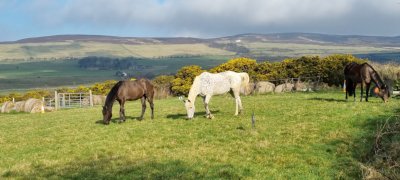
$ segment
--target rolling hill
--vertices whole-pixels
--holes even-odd
[[[375,36],[343,35],[333,35],[306,33],[277,33],[273,34],[245,34],[223,37],[206,39],[185,37],[172,37],[168,38],[150,37],[126,37],[91,35],[60,35],[30,38],[7,42],[0,42],[0,61],[9,60],[33,60],[37,59],[44,60],[48,59],[52,60],[56,59],[77,58],[89,56],[128,57],[155,58],[177,56],[247,56],[262,60],[279,60],[286,57],[296,57],[306,55],[325,55],[339,53],[362,55],[365,57],[381,58],[387,60],[400,60],[399,56],[400,52],[400,36],[393,37]],[[385,53],[390,53],[390,58],[385,57]]]
[[[114,36],[92,35],[59,35],[39,37],[28,38],[15,41],[0,42],[0,44],[38,43],[65,42],[73,41],[80,42],[99,42],[103,43],[126,44],[138,45],[149,44],[190,44],[207,43],[228,41],[229,42],[236,42],[237,40],[244,41],[248,43],[261,42],[290,43],[309,44],[320,44],[343,45],[360,45],[383,46],[391,46],[396,47],[400,46],[400,36],[391,37],[383,36],[371,36],[349,35],[333,35],[310,33],[275,33],[271,34],[243,34],[231,36],[216,38],[206,39],[186,37],[167,37],[163,38],[157,37],[153,38],[139,37],[122,37]]]

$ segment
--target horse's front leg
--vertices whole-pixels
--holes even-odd
[[[141,99],[142,106],[142,110],[141,115],[139,118],[139,120],[143,120],[143,118],[146,108],[146,99],[144,95]]]
[[[366,102],[368,102],[369,92],[370,87],[370,83],[367,83],[366,86],[366,97],[365,98]]]
[[[361,93],[360,102],[362,102],[363,96],[363,85],[364,83],[362,81],[361,86]]]
[[[211,98],[211,95],[207,95],[203,97],[203,101],[206,112],[206,118],[212,119],[215,117],[211,114],[211,110],[210,112],[208,105]]]
[[[125,100],[121,100],[119,101],[120,105],[120,120],[121,122],[126,120],[125,114],[125,110],[124,106]]]

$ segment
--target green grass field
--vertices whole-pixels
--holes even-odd
[[[119,70],[90,70],[79,68],[78,62],[75,60],[60,60],[56,61],[45,61],[23,62],[8,62],[0,63],[0,94],[6,94],[15,91],[23,91],[30,88],[53,88],[63,86],[75,86],[85,84],[91,84],[111,79],[119,80],[121,79],[114,74]],[[153,75],[174,74],[183,66],[197,64],[205,69],[209,69],[219,64],[226,62],[231,57],[223,56],[200,56],[198,57],[172,58],[158,59],[149,59],[137,60],[139,65],[145,66],[146,68],[140,71],[136,70],[122,70],[135,76],[143,76],[149,73]]]
[[[344,94],[337,92],[321,92],[319,93],[298,93],[272,94],[242,97],[245,110],[241,116],[234,117],[234,101],[229,95],[212,97],[210,107],[216,118],[212,120],[203,118],[204,110],[199,97],[196,103],[197,110],[193,121],[185,120],[185,111],[182,102],[175,98],[156,100],[155,120],[150,120],[148,111],[143,121],[136,120],[140,112],[140,103],[136,101],[128,104],[126,110],[128,118],[126,123],[117,123],[119,106],[115,104],[113,112],[113,123],[107,126],[98,123],[102,118],[100,106],[92,108],[63,110],[42,114],[0,114],[0,178],[23,179],[82,179],[86,178],[95,179],[339,179],[361,179],[360,164],[373,145],[372,138],[377,125],[398,111],[399,100],[391,99],[389,103],[382,103],[381,99],[371,97],[370,102],[344,101]],[[255,130],[251,126],[251,114],[254,109],[256,119]]]
[[[382,56],[388,54],[390,55],[391,52],[398,52],[399,50],[395,48],[387,47],[376,47],[365,45],[366,46],[343,45],[325,45],[307,44],[285,43],[269,43],[267,42],[263,43],[258,42],[254,43],[245,43],[242,45],[250,49],[250,53],[254,55],[267,55],[271,57],[298,57],[306,55],[313,55],[326,56],[332,54],[361,54],[378,53],[382,53]]]
[[[200,55],[204,56],[208,55],[225,56],[235,55],[234,53],[225,50],[209,47],[205,44],[144,44],[140,45],[118,44],[111,43],[91,42],[68,41],[69,42],[30,43],[0,44],[0,62],[3,61],[13,59],[50,59],[54,58],[61,59],[71,57],[80,58],[78,57],[97,56],[129,57],[131,56],[136,57],[149,58],[165,56],[182,55]]]
[[[31,43],[0,44],[0,62],[20,60],[26,60],[30,61],[39,59],[45,59],[49,61],[54,61],[55,59],[78,58],[90,56],[121,57],[153,58],[184,55],[207,56],[233,56],[237,53],[221,49],[209,47],[207,43],[179,44],[156,44],[140,44],[136,45],[128,44],[120,44],[100,42],[92,42],[74,41],[59,42]],[[242,42],[237,44],[243,46],[250,50],[250,55],[271,58],[265,60],[282,60],[283,57],[298,57],[306,55],[315,55],[324,56],[332,54],[379,54],[379,56],[372,56],[379,60],[386,59],[391,60],[395,60],[391,54],[400,52],[398,47],[392,47],[376,46],[368,44],[363,45],[331,44],[319,44],[297,43],[290,42],[286,43],[262,42]],[[222,43],[231,43],[231,41],[219,41]]]

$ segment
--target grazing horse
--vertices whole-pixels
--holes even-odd
[[[361,83],[361,96],[360,101],[362,101],[363,95],[363,86],[365,83],[366,87],[366,95],[365,100],[368,101],[369,92],[371,81],[375,83],[377,87],[373,90],[378,96],[382,98],[384,102],[387,102],[389,97],[390,96],[388,87],[382,80],[378,74],[373,68],[372,66],[367,63],[359,64],[353,62],[345,66],[344,72],[346,85],[346,99],[348,99],[348,96],[354,95],[354,101],[356,95],[355,91],[357,84],[357,83]]]
[[[192,119],[194,115],[195,109],[195,101],[198,94],[203,97],[204,106],[206,111],[206,117],[210,119],[214,117],[211,113],[209,109],[208,104],[210,100],[213,95],[223,94],[230,91],[232,96],[235,98],[236,108],[235,115],[238,115],[243,109],[240,97],[240,89],[247,86],[249,82],[249,75],[246,73],[238,73],[231,71],[225,71],[227,72],[216,73],[216,74],[205,72],[195,77],[194,81],[190,89],[187,100],[183,100],[187,111],[187,115],[188,119]]]
[[[154,88],[150,81],[146,79],[139,79],[141,80],[129,81],[120,81],[114,85],[108,94],[102,111],[103,115],[103,120],[104,124],[109,124],[110,120],[112,116],[112,107],[115,100],[119,101],[120,107],[120,121],[125,121],[125,110],[124,105],[126,101],[141,99],[142,107],[142,111],[139,120],[142,120],[146,109],[146,99],[150,103],[151,111],[151,119],[155,118],[154,117],[154,105],[153,101],[154,93]]]

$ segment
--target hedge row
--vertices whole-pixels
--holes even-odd
[[[258,63],[256,60],[248,58],[234,58],[207,71],[210,72],[220,72],[229,70],[239,72],[248,72],[252,81],[260,81],[281,79],[286,78],[309,77],[313,77],[320,76],[323,82],[332,85],[341,85],[344,78],[343,72],[344,66],[350,62],[354,62],[363,63],[367,60],[359,59],[351,55],[331,55],[326,57],[312,56],[305,56],[298,58],[293,58],[285,59],[280,62],[270,62],[266,61]],[[170,89],[171,93],[175,95],[187,95],[195,76],[207,70],[205,70],[196,65],[182,67],[174,76],[159,76],[153,79],[153,83],[158,87],[166,88]],[[92,90],[93,94],[99,94],[106,95],[116,81],[111,80],[100,83],[97,83],[90,87],[80,86],[76,88],[62,88],[56,90],[59,92],[87,92],[88,90]],[[16,100],[21,100],[34,97],[34,98],[49,97],[53,95],[53,94],[45,90],[36,90],[25,93],[26,94],[13,93],[6,96],[0,97],[0,103],[10,100],[13,96]]]
[[[343,81],[344,77],[343,72],[344,66],[350,62],[355,62],[362,63],[367,61],[359,59],[351,55],[332,55],[327,57],[311,56],[305,56],[298,58],[294,58],[286,59],[281,62],[269,62],[267,61],[259,63],[252,59],[248,58],[236,58],[215,67],[209,70],[211,72],[221,72],[229,70],[237,72],[246,72],[250,75],[251,81],[262,81],[284,79],[288,78],[309,77],[315,77],[319,76],[323,82],[331,86],[334,85],[339,86]],[[175,76],[175,78],[172,82],[172,92],[176,95],[187,95],[194,78],[196,76],[205,71],[198,66],[194,65],[192,66],[187,66],[180,69]]]

